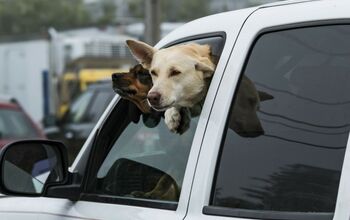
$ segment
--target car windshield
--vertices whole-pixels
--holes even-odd
[[[28,119],[22,112],[16,110],[4,109],[0,109],[0,139],[6,139],[29,138],[38,137],[38,135],[35,128]]]
[[[83,93],[78,96],[73,102],[65,120],[70,123],[95,123],[99,118],[102,114],[106,107],[115,95],[112,89],[108,90],[109,83],[105,88],[93,89],[87,90]]]
[[[68,122],[79,123],[86,121],[84,117],[85,115],[83,114],[87,112],[86,111],[93,96],[93,91],[88,91],[86,92],[81,94],[73,103],[67,117],[68,117],[67,120]]]

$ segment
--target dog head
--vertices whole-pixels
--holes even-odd
[[[210,59],[210,49],[209,45],[201,45],[192,43],[188,44],[174,46],[158,50],[140,41],[128,40],[127,44],[132,53],[143,66],[148,69],[151,75],[153,83],[153,86],[149,92],[147,97],[150,104],[155,110],[162,111],[170,107],[191,107],[203,99],[205,95],[207,87],[207,79],[211,77],[214,71],[215,66]]]
[[[147,95],[152,86],[152,80],[148,70],[145,69],[139,64],[131,68],[129,72],[120,73],[116,73],[112,74],[113,89],[117,93],[122,97],[132,102],[144,113],[150,113],[151,109],[147,102]]]
[[[267,100],[273,99],[274,97],[264,92],[257,91],[253,83],[250,79],[245,76],[244,75],[238,89],[236,99],[234,105],[232,116],[231,115],[232,120],[230,123],[230,127],[239,135],[243,137],[256,137],[264,134],[264,131],[256,112],[258,111],[261,102]]]

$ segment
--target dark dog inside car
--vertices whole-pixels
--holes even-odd
[[[256,88],[253,82],[247,77],[244,74],[239,85],[236,96],[231,119],[229,126],[239,135],[243,137],[257,137],[264,134],[264,130],[258,117],[257,112],[259,110],[261,102],[268,100],[273,99],[273,96],[265,92],[259,91]]]

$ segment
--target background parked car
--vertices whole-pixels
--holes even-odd
[[[111,81],[100,81],[100,82],[90,85],[88,89],[76,98],[68,110],[61,119],[57,119],[54,123],[47,123],[45,130],[46,135],[50,139],[62,141],[68,148],[70,164],[78,153],[99,118],[115,94],[112,88]]]
[[[45,139],[44,133],[40,127],[34,122],[24,110],[17,102],[16,100],[10,97],[0,96],[0,148],[9,143],[16,140],[23,139],[35,139],[40,138]]]

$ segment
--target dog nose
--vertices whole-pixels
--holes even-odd
[[[112,75],[112,80],[116,80],[118,78],[118,74],[114,73]]]
[[[160,100],[161,96],[161,94],[157,92],[150,92],[149,94],[148,92],[147,99],[149,100],[150,104],[155,106],[159,105]]]

